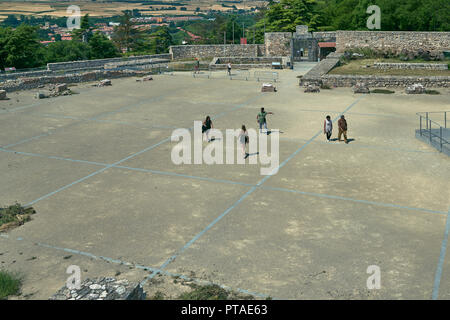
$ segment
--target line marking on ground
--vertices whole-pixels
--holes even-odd
[[[125,106],[113,111],[102,112],[99,114],[87,119],[73,119],[73,117],[67,116],[61,116],[61,118],[71,119],[77,121],[66,125],[48,131],[48,132],[24,139],[14,143],[6,146],[2,146],[3,148],[7,148],[15,146],[34,140],[51,135],[62,130],[64,130],[78,124],[89,121],[106,121],[104,120],[98,120],[97,118],[113,114],[141,106],[144,103],[156,101],[160,100],[167,95],[161,95],[153,98],[150,98],[146,100],[142,100],[136,104],[130,105]]]
[[[300,190],[279,187],[259,186],[256,184],[236,181],[223,179],[219,179],[208,177],[196,176],[173,172],[150,169],[132,167],[119,165],[111,166],[111,164],[104,163],[84,160],[80,160],[62,157],[45,155],[4,149],[0,147],[0,151],[27,156],[66,161],[94,165],[104,167],[110,166],[114,168],[154,174],[185,178],[217,183],[229,184],[234,185],[239,185],[247,187],[256,187],[267,190],[296,193],[304,195],[324,198],[355,202],[372,205],[418,211],[436,214],[447,214],[447,212],[416,207],[411,207],[395,204],[378,202],[367,200],[363,200],[328,194],[308,192]]]
[[[115,120],[107,120],[83,118],[71,116],[66,116],[62,115],[52,114],[44,113],[46,114],[36,114],[37,116],[41,116],[51,118],[62,118],[75,120],[88,121],[103,123],[120,124],[138,127],[141,128],[150,129],[154,128],[163,129],[174,129],[179,128],[175,126],[155,125],[146,125],[134,122],[123,121]]]
[[[62,187],[54,191],[40,197],[26,204],[25,206],[30,206],[40,201],[60,192],[69,188],[72,186],[84,181],[103,172],[120,164],[137,156],[153,149],[164,143],[171,141],[171,136],[160,141],[159,142],[137,152],[114,163],[109,165],[73,182]],[[251,103],[265,95],[258,95],[251,98],[245,102],[230,110],[226,112],[221,113],[220,116],[226,115],[226,113],[234,111],[239,109]],[[219,116],[216,116],[217,119]]]
[[[25,205],[26,206],[30,206],[40,201],[60,192],[87,179],[103,172],[110,168],[111,168],[119,164],[139,155],[152,149],[166,142],[170,141],[170,137],[169,137],[140,151],[133,154],[114,163],[96,171],[88,175],[73,182],[58,189],[45,195],[38,198]]]
[[[366,113],[351,112],[348,113],[348,115],[359,115],[366,116],[383,117],[402,118],[403,118],[401,115],[389,114]],[[337,111],[329,110],[307,109],[295,109],[295,111],[306,112],[316,112],[323,113],[338,114],[341,112]]]
[[[407,149],[392,147],[388,147],[372,145],[363,145],[356,143],[350,143],[345,147],[349,146],[355,148],[371,148],[383,150],[397,151],[400,152],[415,153],[436,154],[437,154],[441,153],[438,151],[431,151],[412,149]],[[292,141],[297,140],[304,141],[308,141],[305,139],[300,138],[280,137],[280,140]],[[324,141],[314,141],[314,143],[327,144],[325,145],[336,146],[340,144],[338,143],[332,143]]]
[[[199,284],[216,285],[226,290],[233,291],[238,291],[238,292],[255,296],[262,298],[266,298],[270,296],[263,294],[243,289],[237,288],[235,289],[231,287],[220,284],[207,280],[199,279],[191,277],[186,276],[182,274],[170,272],[151,267],[125,261],[119,259],[115,259],[104,256],[95,255],[91,253],[68,248],[61,247],[39,242],[35,242],[27,240],[20,238],[20,241],[23,241],[42,247],[70,253],[91,258],[97,260],[103,260],[110,263],[127,266],[132,266],[138,269],[146,271],[154,271],[160,274],[180,278],[187,281],[191,281]],[[0,233],[0,237],[8,239],[10,237],[6,234]],[[17,238],[16,241],[19,241]]]
[[[449,210],[446,219],[445,231],[444,234],[441,246],[440,254],[438,263],[435,275],[434,284],[432,294],[432,300],[436,300],[438,299],[440,283],[442,275],[444,260],[445,262],[445,258],[447,247],[448,237],[450,226],[450,208]]]
[[[271,175],[267,175],[257,183],[257,185],[253,187],[249,190],[234,203],[228,208],[205,228],[199,233],[195,236],[187,243],[183,247],[177,251],[163,263],[159,269],[163,270],[181,254],[195,242],[205,233],[230,212],[251,194],[260,186],[271,177]],[[321,130],[316,134],[307,142],[300,147],[279,165],[277,169],[274,169],[275,172],[283,167],[294,157],[307,146],[323,132]],[[361,97],[348,106],[345,110],[336,117],[333,121],[334,122],[338,119],[340,115],[344,114],[360,101],[364,97]],[[140,283],[144,285],[147,281],[152,279],[157,273],[153,272]]]

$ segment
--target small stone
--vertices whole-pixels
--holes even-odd
[[[92,290],[97,290],[102,289],[102,286],[98,284],[93,284],[88,287]]]
[[[405,90],[407,94],[422,94],[426,92],[426,90],[424,86],[420,83],[416,83],[406,88]]]
[[[98,294],[94,294],[92,293],[88,295],[88,299],[91,299],[89,300],[94,299],[98,299],[99,295]]]
[[[112,85],[111,80],[107,79],[103,79],[105,80],[101,80],[98,86],[110,86]]]
[[[55,89],[57,93],[64,93],[62,92],[67,91],[67,86],[64,82],[64,84],[60,84],[56,85]]]
[[[366,83],[358,82],[360,83],[356,83],[356,84],[353,88],[353,92],[356,93],[361,93],[366,94],[370,93],[370,90]]]
[[[121,294],[125,293],[126,289],[124,288],[126,287],[120,286],[115,290],[119,295],[123,295]]]
[[[39,92],[37,93],[36,94],[36,99],[41,99],[48,98],[49,96],[43,92]]]
[[[315,93],[320,92],[320,88],[318,86],[308,85],[304,91],[306,93]]]

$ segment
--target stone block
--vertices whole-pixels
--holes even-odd
[[[353,88],[353,92],[356,93],[369,94],[370,92],[370,90],[367,84],[366,83],[358,82]]]
[[[87,279],[82,282],[79,289],[67,288],[66,285],[51,297],[50,300],[145,300],[145,293],[139,283],[133,283],[126,280],[118,280],[114,278],[110,278],[100,277],[101,278]]]
[[[406,88],[405,91],[408,94],[422,94],[426,92],[426,90],[424,86],[420,83],[416,83]]]
[[[320,88],[318,86],[314,85],[309,85],[305,88],[304,92],[307,93],[316,93],[320,92]]]
[[[6,100],[8,99],[6,93],[6,91],[4,90],[0,90],[0,100]]]
[[[57,84],[55,87],[55,91],[58,93],[62,93],[68,89],[67,86],[68,85],[64,83],[62,84]]]

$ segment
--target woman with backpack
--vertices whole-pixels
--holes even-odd
[[[205,133],[207,141],[210,142],[209,135],[209,131],[212,127],[213,129],[213,124],[211,120],[210,116],[207,116],[204,122],[203,121],[202,130],[202,134]]]

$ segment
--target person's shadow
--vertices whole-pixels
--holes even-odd
[[[251,154],[247,153],[246,154],[244,159],[246,159],[251,156],[258,155],[259,155],[259,152],[256,152]]]
[[[334,138],[329,140],[332,142],[337,142],[335,141],[339,142],[338,138]],[[356,140],[352,138],[348,138],[347,141],[349,143],[353,141],[354,141]],[[344,140],[341,140],[342,143]]]
[[[269,135],[273,132],[277,132],[281,134],[284,133],[283,131],[279,130],[277,131],[267,130],[266,134]]]

